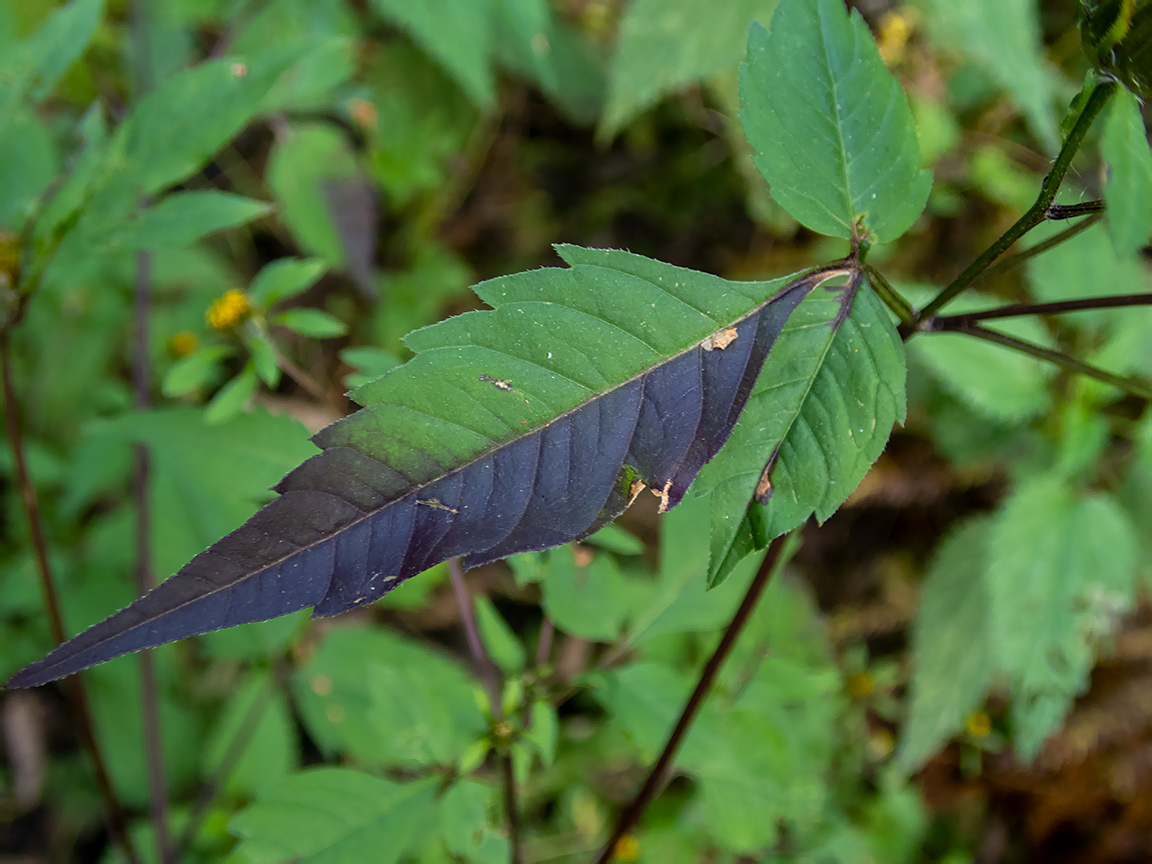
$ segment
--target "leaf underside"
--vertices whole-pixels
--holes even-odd
[[[806,293],[842,269],[829,268],[791,282],[736,283],[626,253],[559,247],[570,268],[548,268],[482,283],[475,292],[495,310],[467,313],[409,335],[416,358],[353,393],[365,408],[323,430],[313,439],[323,452],[302,464],[275,487],[281,496],[140,600],[72,639],[13,677],[8,687],[35,686],[123,654],[201,633],[314,607],[314,616],[334,615],[373,601],[415,574],[456,555],[470,568],[523,551],[544,549],[587,536],[624,511],[645,483],[661,497],[663,509],[677,505],[700,469],[725,443],[784,324]]]

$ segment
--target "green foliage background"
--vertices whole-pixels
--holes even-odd
[[[403,334],[479,304],[467,286],[482,279],[556,263],[552,242],[622,248],[731,279],[772,279],[843,255],[860,213],[878,241],[869,258],[915,306],[924,304],[1030,205],[1060,143],[1060,120],[1086,71],[1070,2],[870,3],[835,32],[864,56],[826,127],[801,96],[844,72],[773,34],[809,27],[840,0],[789,4],[793,23],[773,23],[773,0],[371,0],[166,0],[154,3],[0,1],[0,303],[6,316],[21,307],[16,288],[36,284],[10,339],[26,440],[69,631],[77,632],[132,600],[136,522],[130,493],[133,445],[149,448],[152,569],[162,578],[252,514],[283,474],[316,451],[307,434],[351,409],[344,394],[410,357]],[[1055,860],[1070,832],[1102,862],[1151,845],[1144,750],[1152,720],[1138,694],[1149,673],[1144,598],[1152,518],[1152,425],[1144,401],[999,347],[943,333],[909,341],[907,385],[848,401],[851,424],[879,417],[869,435],[821,452],[797,430],[817,425],[808,397],[861,396],[860,351],[897,370],[904,362],[886,310],[867,292],[842,332],[826,328],[838,305],[817,293],[795,315],[764,375],[783,384],[753,401],[731,444],[699,479],[698,496],[657,520],[650,500],[585,544],[521,556],[470,574],[481,637],[505,681],[497,711],[472,666],[444,567],[433,568],[368,609],[314,623],[301,614],[204,636],[155,651],[170,825],[190,861],[508,861],[498,753],[509,752],[520,790],[526,861],[588,861],[655,756],[757,563],[725,558],[757,479],[738,460],[779,447],[789,478],[760,518],[773,535],[837,510],[901,417],[891,448],[841,511],[819,530],[810,524],[752,618],[677,760],[677,774],[617,857],[645,861],[975,861],[990,837],[1008,835],[1004,860]],[[964,295],[949,312],[1147,290],[1152,167],[1138,99],[1122,89],[1088,139],[1061,200],[1105,199],[1106,221]],[[1,695],[0,852],[74,861],[118,861],[67,705],[48,689]],[[85,673],[99,738],[144,860],[155,860],[136,658],[121,658]],[[0,674],[5,678],[52,646],[10,454],[0,450]],[[1139,307],[1002,323],[996,329],[1127,375],[1152,375],[1152,315]],[[145,259],[151,288],[151,410],[133,410],[133,290]],[[764,87],[768,50],[794,51],[795,81]],[[196,805],[204,784],[219,782],[205,812]],[[1026,245],[1057,233],[1041,225]]]

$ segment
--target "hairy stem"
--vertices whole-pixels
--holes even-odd
[[[1059,366],[1071,372],[1089,377],[1118,388],[1132,395],[1148,400],[1152,400],[1152,387],[1134,378],[1117,375],[1075,359],[1063,353],[1049,349],[982,327],[976,323],[967,326],[953,328],[948,332],[957,332],[1000,345]]]
[[[608,864],[620,840],[633,829],[664,783],[668,771],[677,752],[710,690],[713,683],[777,567],[789,535],[781,535],[770,543],[756,573],[731,621],[726,628],[716,648],[702,670],[696,685],[688,699],[659,757],[650,770],[644,784],[620,817],[609,839],[595,860],[597,864]]]
[[[1138,293],[1057,302],[1014,304],[987,310],[981,310],[949,316],[938,316],[927,322],[923,332],[948,332],[963,331],[979,321],[1033,315],[1053,314],[1100,309],[1140,306],[1152,306],[1152,293]]]
[[[12,451],[15,474],[28,524],[34,556],[40,578],[53,637],[58,644],[66,640],[64,624],[48,553],[36,491],[27,468],[20,418],[19,402],[14,384],[8,331],[0,331],[0,367],[3,380],[4,408],[8,439]],[[85,691],[79,674],[65,679],[64,685],[73,711],[80,740],[91,761],[99,793],[104,805],[112,838],[121,848],[130,864],[139,864],[139,859],[128,832],[125,812],[113,788],[108,770],[94,733],[94,726]]]
[[[1069,205],[1053,204],[1048,207],[1045,213],[1045,219],[1053,221],[1075,218],[1080,216],[1103,213],[1105,209],[1105,204],[1103,200],[1093,200]]]
[[[494,730],[507,725],[504,715],[497,668],[486,650],[480,637],[472,602],[465,583],[460,560],[457,556],[447,561],[453,590],[461,613],[462,620],[470,650],[489,691]],[[512,864],[523,862],[516,786],[510,747],[505,746],[501,748],[500,757],[504,802],[510,842]],[[498,738],[508,738],[510,743],[511,730],[507,729],[507,734],[496,734]]]
[[[154,828],[157,858],[163,864],[175,864],[169,829],[166,782],[157,684],[152,649],[144,649],[138,656],[141,679],[142,717],[151,814]],[[136,257],[136,270],[134,316],[135,341],[133,363],[133,377],[136,409],[143,410],[150,408],[149,339],[151,304],[151,253],[141,250]],[[134,447],[133,498],[136,516],[135,549],[135,571],[137,592],[140,596],[151,590],[155,582],[151,564],[151,533],[148,492],[150,463],[147,447],[137,443]]]
[[[1096,117],[1105,106],[1118,85],[1113,81],[1099,81],[1094,86],[1072,129],[1065,140],[1051,170],[1043,181],[1038,198],[1029,210],[935,298],[917,314],[909,326],[900,328],[906,339],[916,329],[921,321],[932,316],[956,296],[967,288],[1022,236],[1045,219],[1074,156]]]

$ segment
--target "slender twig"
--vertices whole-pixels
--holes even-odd
[[[1064,142],[1051,170],[1042,183],[1040,194],[1030,209],[935,298],[917,314],[911,326],[900,328],[906,339],[915,331],[920,321],[931,317],[956,296],[968,287],[997,259],[1028,231],[1044,221],[1074,156],[1096,117],[1105,106],[1117,86],[1115,81],[1105,80],[1095,84],[1074,125]]]
[[[175,864],[169,829],[166,782],[157,683],[152,649],[145,649],[138,654],[141,682],[143,730],[151,812],[157,849],[157,859],[165,864]],[[135,341],[133,363],[133,377],[136,409],[146,411],[150,406],[149,339],[151,304],[151,253],[141,250],[136,257],[135,303],[134,307]],[[151,564],[151,532],[148,489],[149,479],[149,454],[146,445],[136,444],[134,448],[133,496],[136,515],[135,562],[136,586],[138,594],[143,595],[153,588],[155,582]]]
[[[974,324],[964,327],[958,327],[949,331],[963,334],[1000,345],[1059,366],[1071,372],[1089,377],[1118,388],[1130,394],[1148,400],[1152,400],[1152,387],[1139,380],[1114,374],[1073,358],[1063,353],[1049,349]]]
[[[1094,225],[1104,217],[1102,213],[1094,213],[1076,224],[1072,225],[1049,238],[1029,248],[999,261],[991,266],[978,276],[976,281],[983,281],[994,277],[1017,267],[1026,261],[1051,249],[1073,238]]]
[[[1146,306],[1152,306],[1152,293],[1140,293],[1044,303],[1013,304],[996,308],[946,316],[936,316],[922,328],[922,332],[945,332],[962,330],[979,321],[1033,315],[1041,315],[1114,308]]]
[[[1102,213],[1105,209],[1105,202],[1101,200],[1093,200],[1069,205],[1051,204],[1045,212],[1045,219],[1052,221],[1070,219],[1085,215]]]
[[[297,366],[273,344],[273,352],[281,369],[299,386],[319,401],[323,402],[328,397],[325,389],[318,381]]]
[[[183,829],[174,845],[176,861],[183,861],[196,838],[213,801],[223,788],[251,742],[276,691],[283,683],[287,676],[287,664],[281,656],[274,661],[271,673],[260,693],[256,695],[224,751],[210,779],[203,784],[191,809]]]
[[[20,491],[53,638],[59,644],[67,640],[54,577],[49,560],[36,491],[28,472],[20,423],[19,402],[14,385],[8,332],[4,329],[0,334],[0,373],[3,379],[4,412],[9,442],[12,452],[16,481]],[[127,829],[127,817],[112,785],[109,772],[94,733],[94,726],[85,691],[79,675],[72,675],[63,682],[73,711],[80,740],[92,763],[98,790],[106,811],[111,835],[123,851],[130,864],[139,864],[139,859]]]
[[[911,324],[915,318],[915,312],[911,306],[890,284],[883,275],[870,264],[864,264],[863,269],[874,291],[903,324]]]
[[[702,670],[699,678],[664,746],[662,753],[650,770],[644,784],[620,817],[608,841],[595,860],[597,864],[607,864],[612,857],[618,843],[637,823],[664,783],[667,772],[696,715],[702,706],[715,679],[776,569],[789,535],[781,535],[770,543],[738,609],[723,634],[715,650]]]
[[[477,624],[471,599],[468,593],[459,558],[455,557],[448,560],[448,568],[453,589],[461,614],[462,621],[473,658],[489,691],[494,728],[507,724],[504,715],[497,668],[483,645]],[[500,755],[505,811],[508,824],[511,860],[512,864],[520,864],[523,859],[515,777],[510,748],[503,745]],[[510,740],[511,730],[507,728],[496,738]]]

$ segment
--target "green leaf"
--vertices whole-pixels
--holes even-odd
[[[368,383],[380,377],[393,369],[401,363],[400,359],[390,352],[372,347],[363,347],[347,348],[340,352],[340,356],[343,361],[358,370],[345,376],[345,386],[352,389]]]
[[[1114,95],[1105,124],[1101,147],[1102,155],[1109,165],[1110,172],[1103,191],[1107,209],[1107,223],[1115,251],[1120,258],[1132,258],[1152,235],[1152,157],[1137,97],[1120,87]]]
[[[610,642],[616,638],[628,609],[624,601],[624,582],[612,554],[581,547],[578,551],[569,545],[553,551],[549,556],[542,585],[543,593],[542,605],[546,613],[560,629],[572,635],[591,640]]]
[[[956,45],[982,70],[987,70],[1024,111],[1030,126],[1048,153],[1053,154],[1059,149],[1060,139],[1054,104],[1058,80],[1043,59],[1037,4],[1032,0],[975,0],[959,3],[948,0],[921,0],[927,8],[930,31],[936,43],[946,50],[955,50]]]
[[[1058,478],[1043,476],[1024,482],[1006,501],[989,535],[987,583],[990,608],[987,625],[999,668],[1008,675],[1011,684],[1013,732],[1016,749],[1023,759],[1033,758],[1049,735],[1055,732],[1076,696],[1086,688],[1098,641],[1112,634],[1117,616],[1133,606],[1136,544],[1133,528],[1114,500],[1102,494],[1077,495]]]
[[[378,13],[402,27],[451,75],[480,108],[487,108],[492,104],[495,96],[493,73],[490,66],[492,9],[489,0],[424,0],[415,4],[404,0],[372,0],[372,4]]]
[[[347,327],[342,321],[320,310],[301,307],[287,310],[272,317],[271,324],[285,327],[300,335],[313,338],[332,338],[344,335],[347,331]]]
[[[128,235],[128,243],[132,248],[141,249],[190,245],[213,233],[251,221],[269,212],[272,206],[264,202],[229,193],[213,190],[177,192],[164,197],[158,204],[141,212],[137,223]]]
[[[55,11],[39,29],[26,39],[9,48],[0,58],[0,79],[18,95],[27,87],[33,101],[39,101],[45,98],[68,69],[86,50],[103,16],[104,6],[103,0],[73,0]],[[0,116],[0,132],[9,117]]]
[[[254,305],[266,309],[282,301],[303,293],[322,277],[327,267],[324,261],[313,259],[282,258],[265,265],[252,281],[248,293]]]
[[[744,554],[801,525],[812,514],[822,523],[847,499],[882,452],[895,423],[904,421],[906,406],[904,350],[887,310],[870,290],[860,290],[854,298],[850,314],[837,326],[841,300],[819,290],[808,298],[790,318],[755,387],[748,404],[724,450],[703,470],[696,487],[698,495],[712,492],[712,531],[709,584],[721,582],[738,556],[728,556],[747,526],[742,520],[749,501],[758,496],[749,511],[754,535],[752,546],[744,547]]]
[[[494,808],[495,791],[492,787],[470,780],[463,780],[452,786],[444,796],[441,808],[441,832],[448,850],[465,861],[480,864],[505,864],[509,859],[509,841],[494,831],[488,815]]]
[[[259,380],[254,363],[249,361],[240,373],[220,389],[207,406],[204,416],[205,421],[210,424],[220,424],[232,419],[243,412],[259,389]]]
[[[46,201],[35,226],[34,239],[38,245],[47,242],[66,219],[74,215],[97,181],[100,169],[107,155],[109,134],[103,108],[98,101],[88,109],[81,119],[78,128],[79,146],[73,155],[70,169],[56,194]],[[5,183],[0,183],[0,188],[10,188]],[[0,131],[0,139],[5,134]]]
[[[742,59],[749,25],[753,20],[768,25],[778,0],[729,0],[720,4],[707,0],[635,0],[627,6],[620,27],[610,73],[608,98],[601,124],[601,133],[610,139],[636,115],[667,94],[734,68]]]
[[[252,363],[261,382],[272,390],[279,384],[281,377],[280,361],[273,343],[266,333],[260,331],[250,338],[245,340],[252,354]]]
[[[966,724],[966,718],[981,705],[996,672],[997,662],[988,620],[991,606],[985,577],[992,520],[984,516],[969,520],[949,533],[939,546],[928,569],[913,632],[911,698],[908,718],[902,736],[898,760],[907,771],[914,771]]]
[[[329,125],[310,123],[287,129],[277,140],[270,155],[267,171],[267,181],[277,203],[280,215],[303,250],[322,259],[331,267],[341,269],[347,264],[345,249],[334,216],[324,193],[325,183],[353,180],[359,176],[355,158],[344,136]]]
[[[1052,365],[1007,348],[958,334],[934,333],[912,341],[908,349],[909,357],[923,364],[945,389],[966,405],[994,420],[1005,423],[1017,423],[1042,414],[1050,406],[1051,396],[1048,386],[1056,371]],[[1042,325],[1032,317],[987,321],[988,328],[1046,347],[1051,347],[1051,337]],[[994,309],[1005,304],[1000,299],[970,291],[955,299],[949,308],[949,314]],[[938,292],[933,287],[902,284],[897,287],[909,301],[918,306],[926,304]]]
[[[725,443],[785,322],[802,298],[829,276],[823,270],[789,282],[736,283],[622,252],[562,247],[559,252],[572,264],[492,280],[477,289],[493,310],[462,315],[409,335],[418,357],[354,394],[367,407],[315,437],[325,452],[296,469],[276,487],[281,496],[250,521],[126,610],[83,634],[14,681],[18,685],[143,647],[149,640],[170,639],[277,616],[310,606],[322,617],[372,602],[403,581],[455,554],[469,566],[586,537],[623,512],[644,484],[655,488],[665,510],[678,504],[701,468]],[[892,416],[880,416],[866,437],[887,436]],[[892,343],[891,325],[885,317],[873,336]],[[876,393],[852,391],[853,405],[867,403]],[[410,530],[394,531],[392,519],[403,519]],[[849,298],[840,297],[844,318],[848,317]],[[830,492],[813,506],[821,507],[835,496]],[[899,340],[888,349],[899,358]],[[871,382],[877,390],[897,385]]]
[[[299,742],[291,711],[281,687],[273,686],[268,672],[253,672],[246,675],[241,685],[222,708],[201,754],[203,776],[214,776],[223,767],[229,769],[223,788],[226,794],[240,796],[253,794],[281,782],[299,766]],[[237,762],[224,766],[223,762],[240,733],[249,737]]]
[[[0,124],[0,231],[19,232],[44,191],[58,172],[61,160],[55,140],[49,129],[31,110],[18,105]]]
[[[244,68],[227,59],[212,60],[173,75],[140,101],[118,131],[115,146],[122,156],[119,164],[125,179],[141,195],[148,195],[184,179],[199,170],[207,160],[240,132],[257,114],[270,89],[296,57],[288,51],[278,50]]]
[[[521,670],[525,667],[526,657],[524,647],[487,595],[480,594],[474,598],[476,620],[481,638],[489,654],[498,667],[507,674]]]
[[[330,631],[313,658],[300,670],[296,683],[297,698],[306,727],[325,753],[348,752],[364,764],[406,767],[455,764],[473,742],[486,730],[486,722],[475,702],[473,680],[453,662],[424,647],[385,632],[345,627]]]
[[[303,864],[359,864],[368,861],[392,864],[419,847],[435,824],[435,778],[429,778],[408,783],[395,783],[343,768],[315,768],[298,773],[263,791],[254,804],[233,819],[229,828],[240,837],[239,853],[255,864],[273,864],[289,860]]]
[[[407,205],[418,193],[439,188],[447,181],[453,160],[461,155],[476,127],[478,110],[451,77],[418,49],[402,41],[379,46],[363,76],[378,118],[370,127],[370,170],[396,206]]]
[[[906,96],[881,59],[872,38],[858,12],[847,13],[841,0],[781,0],[769,32],[755,23],[748,34],[747,58],[740,71],[741,120],[755,153],[755,163],[770,184],[772,195],[793,217],[816,232],[850,238],[858,221],[881,243],[891,242],[909,229],[924,208],[932,181],[931,171],[923,170],[916,129]]]
[[[170,367],[163,380],[162,391],[164,395],[171,398],[185,395],[207,387],[214,383],[222,368],[222,361],[234,353],[234,348],[226,345],[212,345],[203,348],[179,360]]]

